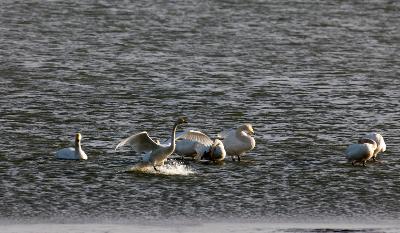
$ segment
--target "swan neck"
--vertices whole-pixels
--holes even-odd
[[[171,147],[174,151],[175,149],[175,142],[176,134],[177,126],[179,125],[175,124],[174,124],[171,137],[171,142],[170,149]]]
[[[81,150],[81,145],[80,141],[75,141],[75,154],[77,157],[81,157],[81,152],[82,148]]]
[[[236,133],[237,137],[242,138],[248,138],[249,136],[249,135],[245,133],[245,132],[241,130],[237,130]]]

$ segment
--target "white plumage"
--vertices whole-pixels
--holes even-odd
[[[145,153],[142,159],[144,163],[147,163],[153,166],[155,170],[157,170],[156,166],[160,166],[164,165],[165,160],[174,152],[176,145],[175,143],[177,126],[187,122],[186,118],[179,118],[175,123],[172,129],[171,143],[165,145],[155,141],[149,136],[147,132],[141,132],[137,134],[131,136],[123,140],[116,146],[115,150],[125,145],[131,145],[138,154]]]
[[[240,157],[250,150],[254,149],[256,143],[254,138],[250,135],[254,135],[254,131],[251,124],[244,124],[236,129],[232,129],[221,132],[218,136],[223,139],[223,144],[226,151],[226,154],[232,157],[232,160],[234,160],[234,156],[237,156],[239,162],[240,161]]]
[[[376,142],[377,146],[377,147],[374,151],[374,153],[372,157],[373,160],[376,161],[377,154],[381,152],[385,152],[386,150],[386,145],[383,138],[381,134],[372,132],[374,133],[368,133],[361,138],[370,139]]]
[[[207,135],[199,131],[192,130],[188,130],[177,134],[177,137],[175,153],[179,155],[187,157],[191,157],[195,159],[203,159],[213,161],[219,161],[225,159],[226,153],[224,147],[221,141],[217,139],[213,142]]]
[[[364,167],[365,165],[366,167],[366,161],[373,157],[375,149],[377,148],[377,144],[374,140],[368,139],[364,139],[364,138],[359,140],[358,144],[355,144],[349,145],[345,152],[346,157],[351,164],[354,166],[356,162],[362,163]]]
[[[81,139],[82,137],[80,133],[77,133],[75,136],[75,147],[73,148],[65,148],[60,150],[56,152],[56,157],[57,159],[76,160],[87,160],[88,158],[85,152],[82,150],[81,145]]]

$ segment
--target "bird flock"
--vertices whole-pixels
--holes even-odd
[[[254,149],[256,144],[254,137],[254,131],[251,124],[244,124],[234,129],[225,130],[217,135],[217,138],[212,139],[205,134],[199,131],[190,129],[177,133],[177,128],[182,125],[188,123],[186,116],[177,119],[172,128],[171,137],[162,142],[152,139],[146,131],[140,132],[122,140],[116,147],[115,150],[128,144],[138,155],[142,155],[141,164],[151,166],[157,171],[159,167],[163,166],[165,161],[174,153],[182,157],[192,158],[194,160],[216,162],[222,161],[229,155],[233,161],[240,161],[242,156],[246,153]],[[386,145],[381,134],[377,133],[369,133],[360,138],[356,144],[352,144],[348,146],[345,152],[345,156],[350,163],[354,166],[358,163],[365,167],[368,160],[376,161],[377,154],[386,150]],[[81,147],[81,141],[82,137],[80,133],[75,134],[75,147],[62,149],[56,152],[56,159],[77,160],[87,160],[88,157]]]

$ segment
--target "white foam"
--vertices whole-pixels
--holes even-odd
[[[158,171],[155,170],[153,166],[146,163],[140,163],[128,169],[129,172],[133,172],[151,174],[172,175],[179,175],[186,176],[188,175],[195,174],[195,171],[190,167],[180,162],[178,162],[173,160],[166,164],[162,166],[157,167]]]

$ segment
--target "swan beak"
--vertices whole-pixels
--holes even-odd
[[[180,119],[178,120],[180,124],[188,123],[188,121],[187,117],[180,117],[182,118],[178,118]]]
[[[252,129],[248,129],[250,130],[248,131],[250,135],[254,135],[255,134],[253,128],[250,128]]]

